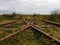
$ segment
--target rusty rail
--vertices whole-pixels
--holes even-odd
[[[11,37],[15,36],[16,34],[24,30],[29,27],[31,27],[37,30],[49,38],[54,40],[55,41],[60,44],[60,40],[59,40],[48,34],[43,31],[42,32],[42,28],[41,30],[40,27],[33,24],[34,23],[29,23],[26,21],[25,20],[23,21],[27,23],[27,25],[23,25],[25,26],[20,29],[17,30],[20,30],[16,32],[6,36],[0,39],[0,42],[10,38]],[[44,21],[43,20],[43,22],[44,22]],[[53,24],[53,23],[52,22],[52,24]],[[55,24],[54,23],[54,25],[55,25]]]
[[[26,24],[30,24],[24,19],[23,19]]]
[[[18,30],[20,31],[18,31],[13,33],[4,37],[0,39],[0,42],[13,36],[22,31],[30,26],[30,24],[26,21],[25,20],[23,21],[27,24],[25,25],[20,29],[16,29]],[[12,21],[14,22],[10,22],[2,24],[0,25],[4,25],[14,23],[18,21]]]
[[[58,26],[60,26],[60,23],[55,22],[46,20],[40,20],[40,21],[51,24]]]
[[[17,22],[18,20],[17,21],[13,21],[1,24],[0,25],[0,26],[3,25],[11,24]]]
[[[39,26],[33,25],[30,26],[37,30],[41,32],[43,34],[49,38],[54,40],[55,41],[60,44],[60,40],[56,38],[55,38],[52,36],[48,34],[43,31],[41,30],[43,29],[39,29]]]
[[[14,21],[8,22],[1,24],[0,23],[0,27],[1,25],[5,25],[15,23],[18,21],[19,21],[21,20],[16,20]],[[27,24],[29,24],[27,21],[26,22],[24,18],[23,21]]]
[[[0,42],[5,40],[6,39],[7,39],[13,36],[22,31],[30,26],[30,24],[26,24],[28,25],[23,25],[25,26],[20,29],[18,29],[19,31],[13,33],[4,37],[0,39]]]

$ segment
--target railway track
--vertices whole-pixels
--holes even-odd
[[[44,20],[39,20],[46,23],[47,23],[58,26],[60,27],[60,23],[58,23],[50,21]]]
[[[38,19],[41,21],[39,21],[34,25],[38,25],[42,30],[43,28],[42,32],[43,31],[56,38],[60,40],[60,28],[59,23],[55,23],[57,22],[52,23],[52,21],[49,21],[49,24],[47,20],[47,22],[48,23],[44,22],[46,20],[42,21],[43,20]]]
[[[39,26],[33,24],[35,23],[31,23],[32,26],[30,26],[41,32],[49,38],[52,39],[60,44],[60,40],[52,36],[47,33],[46,33],[43,31],[41,30],[44,30],[39,27]],[[44,20],[40,20],[40,21],[53,25],[60,27],[60,23],[58,23],[50,21]]]
[[[13,33],[4,37],[0,39],[0,42],[5,40],[16,35],[18,33],[22,31],[30,26],[28,23],[27,25],[23,25],[25,26],[20,29],[18,29],[19,31]]]
[[[34,26],[30,26],[32,27],[40,32],[46,36],[50,39],[52,39],[58,43],[59,44],[60,44],[60,40],[59,40],[48,34],[43,31],[42,32],[42,28],[41,30],[40,27],[36,25],[32,25]]]
[[[0,24],[0,26],[5,25],[12,24],[17,22],[21,20],[15,20],[13,21],[12,21]],[[29,22],[25,21],[25,19],[23,19],[24,23],[28,24],[27,23]]]
[[[5,36],[15,32],[19,30],[17,29],[21,29],[21,27],[24,27],[22,26],[26,24],[27,23],[23,21],[25,20],[15,20],[17,21],[8,22],[0,25],[0,38],[5,37]],[[8,23],[8,24],[7,25],[7,23]],[[1,32],[2,32],[2,33],[1,34]]]
[[[13,36],[26,28],[30,26],[30,24],[26,21],[24,19],[24,23],[26,23],[26,25],[22,26],[21,31],[20,28],[16,30],[20,30],[16,32],[6,36],[0,39],[0,41],[2,41],[8,38]],[[12,21],[14,22],[8,22],[0,25],[6,25],[18,22],[16,21]]]
[[[0,26],[3,25],[11,24],[16,22],[19,21],[18,19],[17,21],[13,21],[4,23],[0,24]]]
[[[57,43],[60,44],[60,40],[59,40],[53,37],[54,37],[46,33],[44,31],[41,31],[42,29],[40,31],[40,27],[33,24],[33,23],[29,23],[26,20],[23,21],[27,24],[22,27],[21,29],[18,29],[19,30],[9,35],[8,35],[0,39],[0,42],[4,41],[3,41],[12,37],[14,37],[18,33],[26,29],[26,28],[31,27],[37,30],[49,38],[49,39],[52,39],[57,42]],[[51,23],[51,22],[47,21],[47,23],[59,26],[59,24],[56,23]],[[11,24],[11,23],[7,23],[7,24]],[[46,22],[46,21],[43,21],[43,22]],[[5,23],[4,25],[6,25]],[[42,21],[42,20],[41,20]]]

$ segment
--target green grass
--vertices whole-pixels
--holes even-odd
[[[28,45],[56,45],[58,44],[54,41],[49,39],[45,36],[40,33],[40,32],[33,30],[35,29],[28,30],[30,29],[27,29],[22,32],[18,33],[15,37],[11,37],[11,39],[8,39],[2,42],[0,42],[0,45],[25,45],[23,44]],[[24,24],[25,26],[25,24],[22,17],[26,18],[29,23],[34,22],[35,25],[37,25],[43,29],[42,31],[43,31],[53,36],[58,39],[60,39],[60,29],[59,31],[60,27],[55,26],[51,25],[50,26],[50,28],[45,27],[44,29],[42,26],[42,25],[50,25],[48,24],[40,21],[40,19],[47,20],[50,18],[47,18],[51,16],[44,15],[42,16],[43,15],[38,15],[33,17],[32,15],[25,15],[21,16],[19,15],[17,16],[16,14],[16,18],[17,18],[21,21],[18,21],[18,23],[11,24],[7,25],[8,26],[14,26],[16,29],[16,30],[14,29],[15,30],[11,30],[8,28],[9,29],[5,28],[6,26],[6,25],[4,26],[3,25],[1,26],[0,27],[1,28],[3,29],[1,30],[0,31],[4,31],[3,32],[3,34],[0,34],[0,37],[3,37],[17,31],[17,30],[18,29],[22,27]],[[1,18],[0,16],[1,20],[1,21],[5,21],[6,19],[9,20],[11,20],[6,18],[6,16],[4,19],[3,15]],[[57,19],[59,23],[60,19]],[[33,20],[30,19],[33,18]],[[52,27],[54,28],[51,28]],[[7,29],[7,30],[6,31],[6,29]]]
[[[22,20],[17,21],[16,23],[5,25],[1,25],[0,28],[1,28],[0,31],[4,32],[1,34],[0,33],[0,38],[4,37],[10,34],[15,32],[19,29],[24,25],[25,25],[24,21]],[[11,27],[10,28],[10,26],[11,26]]]
[[[60,27],[53,25],[48,24],[44,23],[40,23],[39,25],[36,21],[36,25],[38,25],[42,30],[43,31],[54,37],[58,39],[60,39]],[[44,25],[45,25],[45,26],[44,27]]]
[[[0,43],[0,45],[25,45],[23,44],[28,45],[59,45],[57,43],[49,39],[45,36],[43,35],[39,32],[35,30],[25,29],[27,30],[23,30],[25,31],[19,33],[14,37],[12,37],[9,41],[8,39]]]

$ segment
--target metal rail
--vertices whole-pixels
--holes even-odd
[[[0,25],[0,26],[3,25],[11,24],[17,22],[18,20],[17,21],[13,21],[1,24]]]
[[[55,22],[46,20],[40,20],[40,21],[51,24],[58,26],[60,26],[60,23]]]
[[[39,26],[34,25],[33,23],[29,23],[26,21],[25,20],[23,21],[27,23],[28,24],[24,26],[20,29],[17,29],[20,31],[16,31],[16,32],[4,37],[0,39],[0,42],[5,40],[16,35],[18,33],[24,30],[29,27],[31,27],[37,30],[46,36],[50,39],[52,39],[58,43],[60,44],[60,40],[59,40],[48,34],[43,31],[41,30],[43,29],[40,30]],[[56,25],[53,23],[48,22],[48,23],[52,24]],[[44,22],[44,21],[43,20],[43,22]],[[58,25],[58,24],[57,23],[57,25]]]
[[[0,25],[0,26],[10,24],[15,23],[21,20],[16,20],[14,21],[8,22],[1,24]],[[27,20],[26,22],[24,18],[23,21],[27,24],[28,24]]]
[[[27,24],[21,27],[23,28],[18,29],[16,29],[20,31],[18,31],[13,33],[4,37],[0,39],[0,42],[11,37],[12,37],[18,33],[29,27],[31,25],[26,21],[25,20],[23,21]],[[18,21],[14,21],[12,22],[8,22],[0,25],[4,25],[11,24],[16,22]]]
[[[22,31],[30,26],[30,24],[26,24],[28,25],[23,25],[25,26],[20,29],[17,29],[20,31],[17,31],[11,34],[4,37],[0,39],[0,42],[5,40],[6,39],[10,38],[11,37],[12,37],[18,33]]]
[[[43,31],[41,31],[43,30],[39,28],[39,26],[34,25],[30,26],[32,27],[40,32],[49,38],[54,40],[55,41],[60,44],[60,40],[56,38],[55,38],[52,36],[48,34]]]

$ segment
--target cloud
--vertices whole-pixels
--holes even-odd
[[[59,4],[60,0],[0,0],[0,13],[8,13],[6,12],[10,13],[8,12],[14,12],[27,14],[40,13],[49,13],[53,10],[56,9],[60,9],[60,4],[59,6],[60,2]]]

